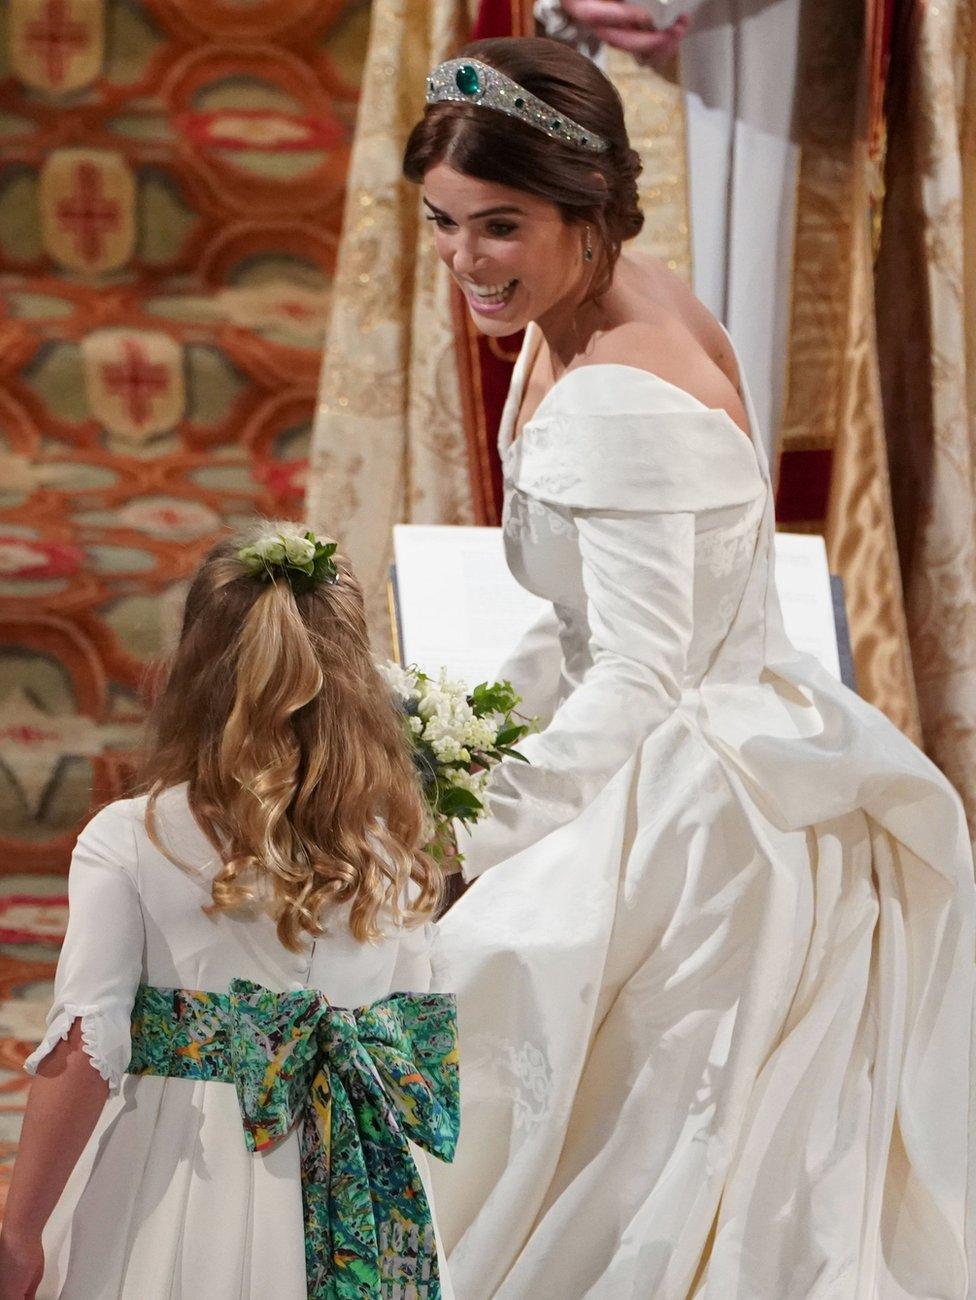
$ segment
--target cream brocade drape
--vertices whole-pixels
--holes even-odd
[[[902,45],[910,64],[899,74],[906,92],[892,108],[882,244],[877,270],[881,367],[895,511],[916,684],[926,749],[964,796],[972,832],[976,835],[976,334],[976,30],[972,0],[941,0],[937,3],[916,3]]]
[[[643,230],[628,247],[640,249],[661,258],[670,268],[690,283],[692,276],[689,182],[684,144],[685,126],[681,91],[673,69],[666,75],[638,66],[630,56],[618,50],[606,48],[603,68],[621,94],[631,146],[641,155],[643,170],[638,180],[639,201],[645,220]]]
[[[398,522],[468,524],[475,522],[451,323],[449,279],[436,254],[422,215],[419,191],[401,178],[401,153],[410,129],[422,112],[425,80],[430,67],[453,54],[466,37],[470,16],[464,0],[375,0],[356,136],[348,177],[346,209],[310,461],[307,516],[313,526],[340,538],[365,588],[371,629],[379,652],[389,647],[390,629],[386,597],[392,526]]]

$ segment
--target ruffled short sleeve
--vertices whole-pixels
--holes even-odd
[[[58,1041],[66,1038],[75,1020],[80,1020],[83,1045],[94,1066],[115,1092],[120,1085],[131,1055],[130,1016],[143,971],[145,931],[137,884],[137,858],[135,828],[131,802],[125,801],[105,807],[87,826],[77,841],[69,871],[69,922],[56,973],[54,1003],[48,1016],[46,1037],[24,1065],[28,1073],[33,1074]]]

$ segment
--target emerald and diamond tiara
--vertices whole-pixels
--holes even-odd
[[[610,146],[603,137],[585,129],[566,115],[556,112],[553,108],[498,70],[477,60],[460,58],[441,63],[428,77],[426,103],[453,102],[471,103],[508,114],[543,132],[552,139],[592,152],[605,152]]]

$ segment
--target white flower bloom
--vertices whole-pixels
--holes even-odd
[[[439,717],[444,718],[451,718],[456,708],[456,702],[447,694],[436,687],[430,687],[420,696],[419,709],[421,716],[427,718]]]
[[[464,730],[464,741],[471,748],[478,750],[487,750],[493,748],[498,731],[498,727],[487,718],[477,718],[472,715]]]
[[[254,549],[261,558],[271,564],[277,564],[283,562],[285,558],[285,545],[279,538],[269,537],[258,543]]]
[[[313,560],[315,553],[315,544],[301,535],[289,535],[281,534],[280,539],[289,562],[299,565],[304,565]]]
[[[452,784],[467,791],[481,799],[491,773],[487,770],[472,773],[465,769],[458,769],[452,776]]]
[[[448,734],[444,734],[431,738],[425,730],[425,738],[430,744],[436,758],[443,763],[470,762],[470,752],[460,744],[457,738]]]
[[[470,707],[467,703],[466,689],[462,683],[449,680],[443,670],[438,680],[423,683],[419,708],[422,716],[429,718],[435,716],[455,718],[470,715]]]
[[[391,661],[376,663],[378,672],[393,692],[404,702],[409,702],[419,699],[421,693],[418,684],[416,674],[408,669],[404,669]]]
[[[419,735],[423,730],[423,720],[419,717],[414,715],[408,716],[408,725],[411,731],[415,735]]]

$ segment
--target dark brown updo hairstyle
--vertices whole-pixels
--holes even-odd
[[[411,132],[404,155],[403,172],[409,181],[420,184],[429,169],[444,161],[462,174],[528,192],[556,204],[565,221],[590,222],[595,230],[602,274],[590,293],[594,297],[608,289],[622,243],[636,236],[643,227],[636,182],[641,169],[640,157],[629,145],[621,100],[613,85],[592,61],[566,45],[546,37],[484,39],[468,44],[460,55],[495,67],[555,110],[609,141],[609,150],[597,153],[562,143],[514,117],[473,103],[445,102],[427,105],[424,115]]]

